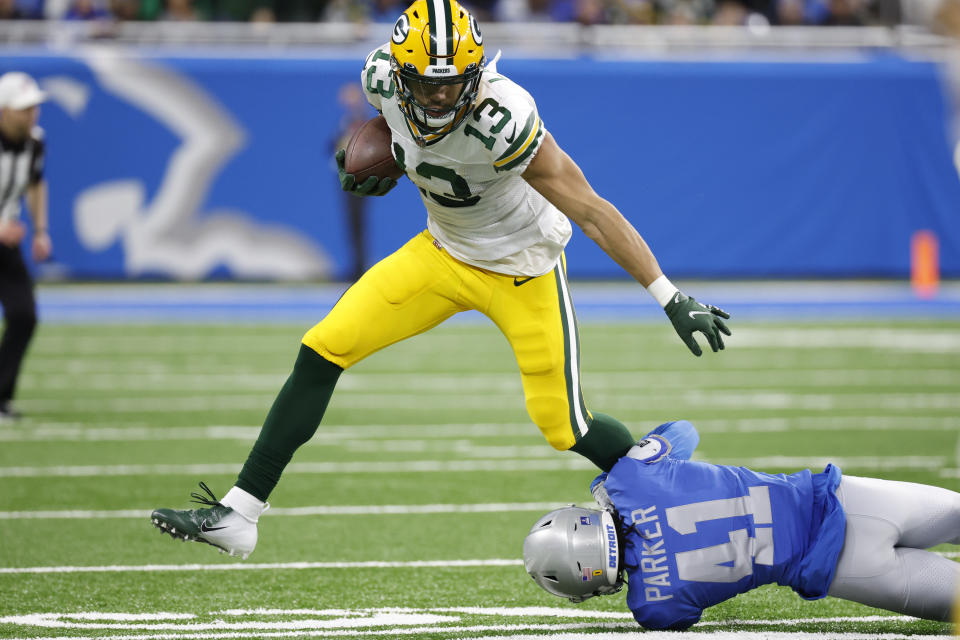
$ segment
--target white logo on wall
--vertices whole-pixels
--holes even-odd
[[[173,71],[104,50],[93,50],[83,56],[103,89],[147,113],[182,139],[169,160],[155,196],[147,203],[142,179],[117,179],[92,186],[79,193],[74,204],[74,223],[78,238],[86,249],[96,252],[106,250],[119,239],[124,249],[124,266],[126,275],[160,274],[183,280],[201,279],[222,266],[238,278],[278,279],[304,279],[328,276],[331,263],[319,247],[287,228],[256,223],[247,212],[228,209],[200,211],[212,183],[228,160],[244,145],[244,132],[225,111],[198,86]]]

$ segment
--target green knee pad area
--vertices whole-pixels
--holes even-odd
[[[593,413],[593,418],[590,423],[587,433],[578,440],[570,450],[585,457],[602,470],[609,471],[617,461],[632,447],[636,444],[636,440],[625,426],[613,417],[599,413]]]

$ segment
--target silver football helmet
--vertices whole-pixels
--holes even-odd
[[[616,524],[610,512],[570,506],[553,511],[542,517],[534,524],[524,542],[523,552],[525,568],[537,584],[550,593],[578,603],[593,596],[616,593],[623,587],[621,550]]]

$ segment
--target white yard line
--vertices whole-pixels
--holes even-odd
[[[440,560],[434,561],[377,561],[259,563],[237,562],[220,564],[146,565],[51,566],[19,567],[0,567],[0,574],[62,574],[85,573],[139,573],[225,571],[288,570],[321,570],[403,568],[446,568],[523,566],[523,560],[517,559]],[[935,552],[944,557],[959,557],[957,552]],[[236,612],[244,612],[252,610],[232,610]]]
[[[574,457],[559,457],[552,460],[427,460],[399,462],[390,461],[382,462],[359,461],[355,462],[336,462],[292,463],[285,469],[284,474],[405,473],[440,472],[452,473],[463,472],[510,471],[575,470],[596,469],[586,458]],[[240,469],[241,463],[232,464],[138,465],[51,466],[47,467],[0,467],[0,477],[71,477],[169,475],[235,475]]]
[[[752,409],[853,410],[873,411],[884,410],[960,410],[960,394],[949,392],[892,393],[888,392],[839,394],[823,393],[795,393],[785,390],[749,391],[699,389],[679,390],[635,391],[629,394],[592,391],[589,395],[591,404],[617,410],[674,410],[678,407],[708,407],[716,411]],[[74,398],[24,398],[17,403],[29,412],[86,412],[100,415],[112,413],[156,413],[165,414],[183,412],[237,410],[264,410],[275,400],[275,393],[239,393],[235,394],[210,394],[188,397],[178,394],[144,397]],[[522,410],[523,396],[519,384],[511,385],[511,390],[498,393],[498,402],[491,402],[491,393],[400,393],[377,391],[345,391],[334,395],[333,406],[339,409],[363,410],[422,411],[426,408],[454,410],[479,410],[516,413]]]
[[[427,504],[401,505],[341,505],[280,508],[269,508],[263,516],[294,516],[395,515],[462,513],[545,512],[564,506],[570,503],[552,502],[526,502],[522,503]],[[0,511],[0,520],[65,519],[138,519],[150,517],[151,509],[122,509],[120,510],[54,510],[20,511]]]
[[[20,383],[24,388],[41,390],[178,391],[227,391],[241,389],[267,392],[279,390],[289,372],[227,373],[217,371],[187,374],[180,371],[131,373],[112,371],[72,374],[60,368],[54,372],[30,373],[21,376]],[[725,387],[740,388],[781,386],[792,389],[807,387],[819,388],[892,386],[899,387],[908,381],[911,386],[954,387],[960,384],[960,371],[953,369],[889,369],[732,370],[724,372],[723,383]],[[520,377],[512,372],[421,374],[414,376],[392,373],[351,373],[342,377],[338,383],[338,391],[400,391],[422,393],[425,388],[432,392],[483,393],[517,390]],[[634,370],[583,372],[583,389],[630,391],[640,389],[686,389],[715,382],[715,372]]]
[[[916,640],[917,636],[911,633],[906,634],[898,633],[824,632],[784,632],[762,631],[755,632],[735,631],[715,631],[706,636],[711,640]],[[592,634],[574,633],[552,633],[548,636],[550,640],[582,640],[586,638],[593,640],[680,640],[693,640],[706,638],[702,632],[672,632],[643,631],[641,637],[638,630],[622,632],[608,632]],[[483,636],[484,640],[543,640],[545,635],[512,634]],[[956,636],[942,635],[922,635],[923,640],[956,640]]]
[[[579,623],[573,624],[539,625],[483,625],[452,627],[395,628],[370,631],[344,630],[328,630],[273,632],[172,633],[125,635],[109,635],[110,640],[180,640],[187,637],[202,640],[225,640],[237,638],[295,638],[318,637],[373,637],[424,636],[428,634],[452,634],[456,637],[474,637],[486,640],[577,640],[639,640],[703,640],[703,632],[643,631],[635,625],[602,623]],[[711,640],[913,640],[918,636],[911,634],[894,633],[824,632],[718,631],[709,634]],[[102,635],[84,636],[43,636],[33,640],[99,640]],[[957,640],[953,635],[922,635],[923,640]],[[587,631],[600,628],[623,630],[594,633]],[[514,631],[541,631],[541,634],[515,634]],[[512,632],[508,635],[486,635],[486,632],[502,633]],[[569,631],[574,633],[555,633]],[[467,636],[455,634],[472,634]]]
[[[729,343],[739,348],[812,349],[840,349],[863,348],[887,351],[891,350],[939,354],[960,352],[960,335],[953,331],[859,327],[763,329],[754,327],[745,327],[730,338]]]
[[[118,422],[112,423],[99,420],[93,425],[77,422],[30,421],[21,426],[0,427],[0,442],[42,441],[51,442],[115,441],[120,442],[198,440],[237,440],[253,442],[261,429],[256,425],[225,425],[166,427],[153,427],[143,423]],[[696,427],[702,433],[759,433],[801,431],[828,431],[832,433],[847,431],[896,431],[900,432],[941,431],[960,432],[960,416],[905,417],[901,416],[820,416],[711,419],[695,420]],[[359,424],[353,425],[323,424],[308,444],[328,446],[331,441],[364,441],[426,438],[432,440],[455,438],[540,438],[530,422],[489,423],[400,424]],[[960,464],[960,442],[957,457]]]
[[[801,349],[807,350],[862,349],[891,350],[924,353],[941,353],[960,352],[960,336],[956,332],[939,329],[898,328],[861,326],[855,327],[780,327],[767,329],[751,326],[742,326],[725,342],[743,348]],[[188,353],[195,355],[234,349],[239,341],[243,341],[245,351],[255,350],[278,353],[278,344],[296,344],[300,337],[292,329],[289,336],[282,332],[270,332],[268,340],[251,340],[251,332],[194,335],[159,335],[146,338],[142,335],[93,335],[73,337],[47,336],[33,351],[38,354],[73,352],[104,354],[152,354]],[[460,342],[460,335],[438,333],[431,336],[431,341],[437,343],[445,339]],[[601,332],[596,332],[590,340],[602,346],[609,342]],[[491,325],[488,331],[477,331],[481,335],[493,337],[498,335]],[[618,334],[609,338],[617,345],[623,339]]]
[[[581,639],[588,630],[605,629],[609,631],[589,634],[589,638],[633,640],[640,631],[628,612],[610,612],[552,607],[457,607],[420,609],[398,608],[361,609],[240,609],[210,612],[209,616],[230,618],[213,622],[194,621],[198,616],[191,614],[148,613],[141,614],[81,613],[41,613],[2,617],[0,623],[35,629],[42,628],[121,631],[140,630],[146,632],[130,635],[109,635],[113,639],[220,638],[261,637],[344,637],[445,635],[471,633],[490,638],[540,640],[547,632],[551,638]],[[754,626],[780,628],[807,625],[854,625],[866,623],[909,623],[917,619],[904,616],[865,616],[861,617],[830,617],[780,620],[734,620],[701,622],[696,627]],[[823,632],[771,631],[718,631],[710,632],[711,638],[799,640],[823,638]],[[464,625],[461,616],[508,618],[557,618],[557,623],[478,624]],[[874,633],[831,631],[830,637],[848,640],[890,640],[910,637],[901,633]],[[643,632],[643,637],[664,640],[703,637],[701,632]],[[515,635],[516,631],[544,632],[531,635]],[[936,640],[945,639],[949,636],[924,636]],[[558,622],[564,619],[576,619],[584,622]],[[97,636],[69,636],[77,640]],[[173,624],[164,620],[184,620]],[[509,632],[514,635],[488,635]]]
[[[141,424],[111,427],[99,426],[85,426],[81,423],[32,422],[21,427],[0,428],[0,441],[117,441],[121,442],[183,440],[242,440],[252,443],[259,434],[260,426],[228,425],[174,427],[152,427]],[[445,438],[490,437],[494,438],[539,436],[531,422],[497,423],[396,424],[322,425],[309,443],[327,445],[331,440],[358,441],[380,440],[387,438]]]
[[[521,559],[488,559],[483,560],[415,561],[400,562],[378,561],[354,562],[312,562],[266,563],[200,564],[170,565],[118,565],[84,566],[12,567],[0,567],[0,574],[49,574],[82,573],[175,572],[206,571],[291,570],[391,568],[441,568],[523,566]]]
[[[406,473],[447,473],[505,471],[589,470],[596,468],[584,458],[568,456],[556,456],[549,459],[505,459],[439,460],[328,462],[294,462],[285,469],[285,474]],[[806,456],[763,456],[765,457],[711,459],[712,463],[748,466],[754,468],[821,469],[831,462],[843,470],[876,470],[915,469],[936,472],[945,466],[945,456]],[[143,465],[35,466],[0,467],[0,478],[49,477],[76,477],[194,475],[230,475],[239,472],[240,462],[233,464],[173,464]]]

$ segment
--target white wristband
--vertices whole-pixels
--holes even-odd
[[[648,286],[646,288],[652,297],[663,307],[667,304],[679,289],[669,281],[665,275],[661,275]]]

